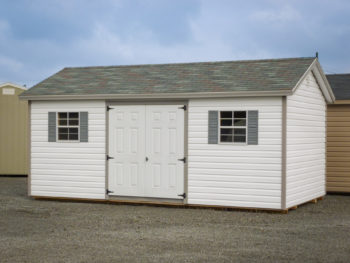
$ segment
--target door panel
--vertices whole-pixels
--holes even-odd
[[[183,199],[177,195],[184,193],[184,163],[178,160],[184,158],[184,110],[179,108],[184,105],[150,105],[146,107],[146,154],[149,160],[146,164],[146,170],[147,178],[145,181],[145,195],[149,197],[153,197],[177,199]]]
[[[144,196],[144,184],[143,184],[145,168],[145,105],[137,105],[135,106],[116,106],[111,110],[109,112],[109,156],[115,158],[108,161],[109,169],[109,184],[108,189],[113,192],[112,195],[131,196]]]
[[[177,195],[184,194],[184,162],[177,160],[184,158],[184,110],[179,108],[184,105],[137,105],[133,106],[115,106],[114,109],[109,111],[109,155],[115,159],[109,159],[109,190],[113,191],[112,195],[146,197],[166,198],[173,199],[183,199]]]

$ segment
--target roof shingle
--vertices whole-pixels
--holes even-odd
[[[39,83],[23,93],[21,97],[41,95],[63,95],[126,94],[160,94],[205,92],[268,91],[291,91],[316,58],[308,58],[300,58],[257,60],[215,62],[186,63],[120,66],[84,67],[65,68],[52,76]]]
[[[336,98],[336,100],[349,100],[350,98],[350,74],[328,74],[330,75],[326,75],[328,81],[331,87]]]

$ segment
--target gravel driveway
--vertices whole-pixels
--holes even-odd
[[[0,178],[0,262],[350,262],[350,196],[329,196],[316,204],[306,204],[286,215],[282,214],[233,211],[223,211],[204,209],[188,209],[139,206],[59,202],[53,201],[38,201],[30,199],[26,196],[26,178]]]

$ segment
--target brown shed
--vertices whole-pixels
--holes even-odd
[[[27,175],[28,164],[27,157],[27,120],[28,110],[27,101],[19,100],[18,96],[25,90],[25,88],[11,83],[0,84],[0,175]]]
[[[326,76],[333,90],[336,100],[334,104],[328,105],[327,122],[327,192],[337,192],[350,193],[350,74],[335,74]]]

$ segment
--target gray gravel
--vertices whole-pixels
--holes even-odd
[[[280,214],[260,212],[223,211],[204,209],[190,209],[138,206],[46,201],[37,201],[26,197],[26,178],[0,178],[0,262],[350,262],[350,196],[329,196],[315,204],[306,204],[286,215]]]

